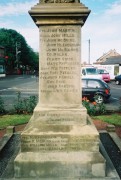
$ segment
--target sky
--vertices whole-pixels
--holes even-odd
[[[82,61],[88,62],[92,63],[94,62],[105,53],[107,53],[109,50],[114,49],[120,54],[121,54],[121,0],[81,0],[81,3],[85,4],[91,11],[91,12],[84,25],[82,28],[82,37],[81,41],[82,45]],[[0,28],[12,29],[15,30],[22,35],[26,40],[28,44],[34,51],[38,51],[39,49],[39,33],[38,28],[33,21],[28,12],[31,8],[39,2],[39,0],[0,0]],[[89,51],[89,47],[90,49],[90,54]],[[89,42],[90,39],[90,44]]]

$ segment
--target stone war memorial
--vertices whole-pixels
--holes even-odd
[[[39,45],[40,43],[39,51],[40,55],[39,62],[39,100],[37,105],[34,110],[33,115],[21,135],[21,149],[14,162],[14,177],[22,179],[27,178],[31,179],[60,180],[68,179],[69,180],[94,179],[105,179],[106,175],[106,160],[99,151],[99,145],[100,143],[99,134],[96,129],[87,113],[86,108],[82,106],[81,91],[82,91],[81,82],[81,30],[90,12],[88,8],[77,0],[43,0],[29,10],[29,13],[39,29]]]

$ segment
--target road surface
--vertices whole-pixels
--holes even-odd
[[[15,102],[17,97],[17,93],[20,92],[21,92],[22,97],[28,97],[31,95],[38,95],[38,78],[34,76],[30,75],[10,75],[12,76],[3,77],[5,78],[0,78],[0,96],[4,99],[5,105],[5,106],[7,109],[12,108],[12,107]],[[111,89],[111,97],[107,103],[105,104],[107,108],[107,109],[112,110],[118,110],[118,109],[120,105],[121,93],[121,85],[116,85],[115,82],[110,82],[109,85]]]

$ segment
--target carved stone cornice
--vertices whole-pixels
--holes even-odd
[[[39,3],[30,9],[29,13],[33,19],[37,26],[44,25],[52,25],[61,24],[59,25],[66,24],[78,24],[82,26],[83,26],[90,12],[90,11],[84,4],[75,2],[77,3]]]

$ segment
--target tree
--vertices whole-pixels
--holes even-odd
[[[12,72],[16,70],[14,69],[25,67],[26,69],[26,65],[27,65],[33,69],[36,69],[34,68],[38,67],[38,58],[39,60],[37,53],[34,52],[32,48],[29,47],[25,39],[21,34],[16,31],[11,29],[7,29],[1,28],[0,31],[0,45],[4,47],[5,49],[5,56],[8,56],[6,64],[7,64],[7,71],[11,72],[9,73],[14,73]]]

